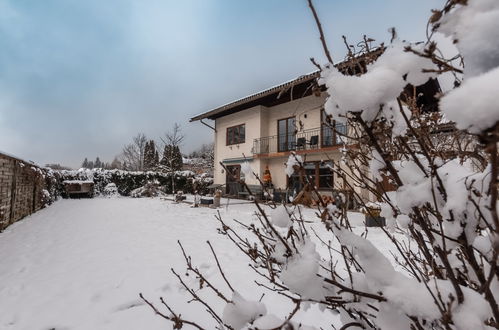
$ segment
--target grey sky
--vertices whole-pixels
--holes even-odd
[[[314,23],[305,0],[186,0],[182,1],[162,0],[0,0],[0,150],[43,164],[53,162],[78,167],[84,157],[111,160],[136,133],[141,132],[156,140],[176,122],[180,123],[186,136],[183,151],[187,152],[212,139],[212,131],[198,123],[187,123],[190,116],[314,70],[308,57],[324,60]],[[421,40],[424,36],[424,26],[432,8],[439,8],[444,1],[374,0],[315,0],[335,60],[341,59],[345,52],[340,35],[345,34],[352,42],[360,40],[364,33],[380,42],[389,39],[388,28],[395,25],[402,39]]]

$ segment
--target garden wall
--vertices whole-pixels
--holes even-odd
[[[0,231],[9,225],[35,212],[44,206],[44,201],[45,177],[42,169],[35,165],[9,155],[0,153]]]

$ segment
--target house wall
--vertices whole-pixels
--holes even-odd
[[[320,127],[321,122],[320,111],[325,102],[325,92],[319,97],[312,95],[289,102],[285,103],[269,108],[267,112],[267,128],[266,132],[269,134],[263,136],[272,136],[278,134],[277,127],[277,121],[289,117],[295,116],[297,125],[299,125],[299,121],[303,122],[303,127],[298,126],[298,130],[302,128],[306,130]]]
[[[277,135],[277,120],[285,118],[295,116],[297,121],[297,126],[299,121],[301,121],[305,130],[320,127],[321,119],[320,114],[320,110],[325,101],[325,92],[319,97],[312,95],[272,107],[257,106],[229,115],[216,119],[215,124],[216,129],[215,138],[215,156],[214,183],[219,184],[225,183],[225,174],[219,162],[226,159],[247,157],[249,159],[253,157],[252,149],[254,140],[263,137]],[[245,143],[228,146],[226,143],[228,127],[239,125],[245,123],[246,134]],[[250,163],[253,170],[261,176],[268,162],[260,159],[253,159]],[[258,184],[257,180],[250,178],[246,183],[253,184]]]
[[[253,145],[253,141],[261,136],[262,132],[262,123],[265,119],[262,116],[262,111],[266,108],[261,106],[255,106],[255,107],[216,119],[215,124],[216,131],[215,136],[215,155],[214,178],[214,184],[225,184],[225,173],[220,163],[226,159],[237,158],[243,158],[244,156],[250,160],[250,164],[253,170],[257,173],[261,173],[261,165],[258,159],[253,160],[253,155],[252,151]],[[240,144],[227,145],[227,128],[245,123],[245,142]],[[253,178],[247,180],[247,184],[258,184],[258,181]]]
[[[287,185],[287,178],[284,171],[287,156],[271,158],[253,158],[252,151],[254,140],[258,138],[277,135],[277,121],[284,118],[295,116],[297,127],[300,131],[318,128],[321,126],[321,111],[326,99],[326,94],[322,93],[319,97],[312,95],[272,107],[256,106],[252,108],[219,118],[215,122],[216,127],[215,140],[215,159],[214,180],[215,184],[224,184],[226,180],[226,175],[219,163],[225,159],[236,158],[242,158],[243,154],[249,159],[252,170],[262,176],[267,165],[271,173],[274,186],[279,189],[285,189]],[[244,144],[226,146],[226,140],[227,128],[244,123],[246,127],[246,136]],[[341,152],[337,150],[328,152],[326,157],[323,151],[306,154],[305,161],[317,161],[331,159],[338,163],[341,158]],[[365,201],[374,199],[365,191],[356,186],[355,190]],[[341,178],[335,175],[334,180],[335,189],[347,189]],[[247,178],[246,183],[251,184],[260,184],[253,178]],[[347,168],[341,169],[348,172]]]

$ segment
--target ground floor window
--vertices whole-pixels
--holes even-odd
[[[333,166],[332,162],[305,162],[304,165],[305,174],[308,178],[311,183],[316,187],[321,190],[332,190],[334,186],[334,179]],[[298,173],[294,173],[291,177],[288,177],[288,188],[297,191],[301,191],[305,183]]]

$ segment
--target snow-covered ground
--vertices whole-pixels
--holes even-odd
[[[191,208],[187,203],[177,204],[162,199],[96,198],[95,199],[63,200],[11,226],[0,234],[0,329],[167,329],[173,326],[158,316],[138,298],[140,292],[160,307],[158,297],[162,296],[186,318],[198,320],[201,325],[214,323],[197,303],[187,304],[188,296],[169,270],[172,266],[181,274],[185,274],[185,264],[177,243],[179,239],[198,267],[216,284],[225,289],[206,242],[211,240],[229,279],[245,298],[258,300],[265,291],[254,284],[251,270],[247,267],[248,261],[227,239],[217,234],[218,221],[214,217],[217,211],[209,208]],[[230,202],[228,208],[225,200],[224,207],[218,210],[225,220],[237,219],[245,224],[255,221],[253,204]],[[305,324],[323,325],[329,329],[331,322],[337,322],[336,315],[320,312],[312,305],[312,312],[297,317]],[[293,307],[279,297],[266,293],[263,300],[276,316],[285,317]],[[388,255],[389,244],[379,228],[370,228],[368,237]],[[353,223],[362,231],[362,214],[352,214]],[[322,225],[316,220],[311,226],[321,233]],[[313,210],[304,210],[309,219],[315,219]],[[224,306],[217,300],[214,304],[221,313]]]

